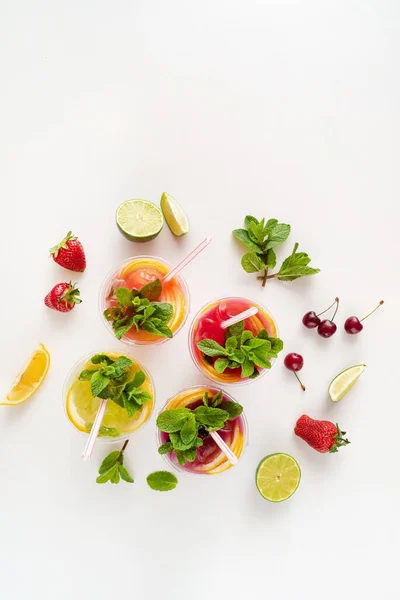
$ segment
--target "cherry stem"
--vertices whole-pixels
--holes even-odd
[[[304,392],[306,389],[304,385],[301,381],[299,377],[295,371],[293,371],[293,372],[297,379],[300,385]]]
[[[331,320],[333,322],[338,310],[339,306],[339,300],[338,296],[335,300],[335,301],[337,304],[335,311]]]
[[[328,308],[321,312],[321,313],[317,314],[317,316],[319,316],[323,314],[329,310],[333,307],[335,303],[339,301],[340,300],[336,297],[334,301]]]
[[[363,318],[360,321],[360,322],[365,320],[366,319],[376,311],[384,302],[382,299],[377,306],[368,314]]]

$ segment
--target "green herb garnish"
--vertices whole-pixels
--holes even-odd
[[[216,358],[213,367],[219,373],[223,373],[227,368],[234,369],[241,367],[241,378],[253,378],[258,376],[259,372],[255,367],[264,368],[271,368],[270,358],[276,358],[278,354],[283,348],[283,343],[282,339],[269,337],[268,332],[263,328],[255,338],[252,332],[244,329],[244,320],[228,328],[225,346],[222,346],[210,338],[199,341],[196,345],[205,357]]]
[[[132,360],[125,356],[121,356],[115,361],[111,359],[105,354],[100,354],[92,356],[91,361],[95,368],[82,371],[79,376],[79,381],[90,381],[92,395],[99,398],[111,400],[126,410],[129,418],[133,417],[135,413],[141,409],[144,403],[152,399],[151,394],[144,390],[140,389],[146,379],[144,372],[140,370],[135,373],[133,378],[129,382],[130,370],[133,364]],[[99,435],[118,437],[119,433],[115,428],[107,428],[102,426]],[[92,424],[87,422],[86,427],[90,431]]]
[[[157,336],[172,338],[173,335],[167,324],[173,315],[173,306],[169,303],[155,301],[161,296],[162,290],[162,285],[160,279],[155,279],[143,287],[139,290],[135,289],[130,290],[124,287],[119,288],[114,292],[118,301],[118,307],[108,308],[104,311],[104,315],[107,320],[111,322],[116,338],[121,339],[133,326],[138,333],[141,329]]]
[[[121,450],[111,452],[103,461],[98,471],[99,475],[96,480],[97,483],[102,484],[108,481],[114,484],[119,484],[120,479],[133,484],[133,479],[127,470],[123,465],[124,461],[124,452],[129,441],[130,440],[126,440]]]
[[[245,216],[245,229],[237,229],[232,232],[234,236],[251,251],[243,255],[241,263],[244,270],[249,273],[264,271],[264,274],[257,278],[261,280],[264,288],[268,279],[276,278],[282,281],[292,281],[301,277],[317,274],[320,270],[308,266],[311,260],[305,252],[297,252],[298,243],[295,244],[291,255],[284,260],[278,272],[268,275],[268,270],[276,267],[276,256],[274,248],[286,241],[289,236],[291,228],[288,224],[280,223],[275,219],[269,219],[266,223],[264,217],[260,222],[254,216]]]
[[[175,475],[168,471],[158,471],[152,473],[148,476],[146,480],[150,488],[157,491],[169,491],[175,488],[178,483],[178,481]]]
[[[242,413],[243,409],[241,405],[232,401],[223,401],[223,395],[221,391],[210,398],[208,391],[203,395],[203,404],[194,409],[184,408],[178,408],[163,411],[157,418],[157,427],[162,431],[169,434],[169,439],[157,449],[160,454],[175,453],[179,464],[183,465],[187,462],[194,462],[196,458],[196,450],[203,445],[203,438],[207,437],[210,432],[217,431],[225,426],[226,421],[237,418]]]

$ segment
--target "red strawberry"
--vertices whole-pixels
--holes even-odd
[[[337,452],[339,447],[344,446],[350,443],[344,436],[346,432],[340,430],[339,426],[329,421],[315,420],[306,415],[302,415],[297,421],[294,431],[296,435],[301,438],[317,451],[323,453],[332,453]]]
[[[83,247],[77,237],[72,235],[71,230],[62,241],[56,246],[50,249],[50,253],[56,263],[65,268],[73,271],[82,272],[86,269],[86,259]]]
[[[80,291],[71,283],[60,283],[53,287],[51,291],[46,296],[44,300],[45,305],[50,308],[62,312],[68,312],[72,310],[76,304],[81,303],[81,300],[77,297],[80,295]]]

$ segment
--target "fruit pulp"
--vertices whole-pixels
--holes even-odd
[[[203,373],[215,381],[227,384],[249,381],[249,378],[241,378],[241,368],[233,369],[228,368],[222,373],[218,373],[213,366],[216,358],[208,360],[197,347],[198,342],[205,339],[211,339],[223,346],[225,346],[226,330],[220,326],[226,320],[254,306],[258,307],[258,313],[244,320],[244,329],[252,332],[255,337],[262,329],[266,329],[270,337],[277,337],[277,327],[271,315],[264,309],[256,303],[244,298],[223,298],[204,307],[194,320],[190,336],[190,346],[193,360]],[[266,370],[256,366],[260,374]]]
[[[115,272],[107,283],[103,303],[103,310],[119,306],[115,293],[118,288],[123,287],[139,289],[158,278],[162,281],[171,268],[169,264],[159,259],[151,257],[135,257],[124,263],[120,269]],[[173,307],[174,313],[167,325],[175,335],[184,324],[189,310],[189,302],[187,289],[183,279],[179,275],[166,283],[162,283],[162,293],[157,302],[169,302]],[[143,330],[138,331],[133,327],[122,337],[123,341],[136,344],[151,344],[167,340],[168,338],[151,334]]]
[[[85,357],[72,371],[66,383],[66,412],[69,419],[76,429],[85,433],[89,433],[90,427],[93,423],[101,402],[100,398],[94,398],[91,392],[91,381],[79,381],[79,374],[84,370],[92,370],[97,367],[91,361],[91,357]],[[140,370],[144,371],[146,379],[140,389],[151,394],[152,399],[144,403],[141,409],[133,417],[129,418],[125,409],[109,399],[102,423],[102,427],[113,429],[121,438],[140,428],[148,419],[152,413],[154,402],[154,388],[148,373],[130,356],[133,363],[129,375],[129,380],[133,379],[134,374]],[[126,355],[119,353],[104,353],[113,360]],[[119,436],[108,437],[109,440],[115,440]]]
[[[233,466],[222,452],[210,435],[203,438],[203,446],[197,448],[196,455],[196,459],[193,463],[187,462],[183,466],[178,463],[175,453],[171,452],[166,455],[175,468],[197,474],[217,474],[225,471],[229,469]],[[239,459],[242,454],[247,441],[247,427],[243,414],[234,419],[227,421],[222,429],[218,430],[218,434]],[[211,399],[219,390],[203,386],[185,390],[166,403],[164,410],[179,408],[188,408],[193,409],[203,404],[203,397],[205,392],[208,392]],[[168,441],[169,437],[167,433],[158,431],[159,445]],[[231,397],[223,392],[223,401],[234,401]]]

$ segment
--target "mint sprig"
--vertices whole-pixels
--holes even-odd
[[[133,483],[134,481],[130,474],[124,466],[124,452],[129,441],[130,440],[126,440],[121,450],[111,452],[103,461],[98,471],[99,475],[96,480],[97,483],[102,484],[109,481],[114,484],[118,484],[121,479],[129,483]]]
[[[254,216],[245,216],[245,229],[235,229],[232,234],[251,251],[243,255],[241,263],[244,270],[249,273],[265,272],[259,277],[264,288],[268,279],[276,278],[282,281],[292,281],[300,277],[314,275],[321,270],[308,266],[311,261],[310,257],[304,252],[297,252],[298,243],[296,243],[291,255],[283,262],[278,272],[268,275],[268,270],[276,267],[276,256],[274,248],[286,241],[289,236],[291,229],[290,225],[281,223],[276,219],[269,219],[266,223],[264,217],[260,222]]]
[[[228,328],[225,346],[222,346],[210,338],[199,341],[196,345],[205,357],[216,358],[213,365],[215,370],[219,373],[223,373],[227,368],[234,369],[241,368],[241,378],[253,378],[258,376],[259,372],[257,368],[271,368],[270,358],[276,358],[278,354],[283,348],[283,343],[282,339],[269,337],[268,332],[263,328],[255,338],[252,332],[244,329],[244,322],[242,321]]]
[[[223,428],[226,422],[236,418],[242,413],[243,409],[241,405],[232,401],[223,401],[223,395],[220,391],[211,398],[206,391],[203,397],[203,404],[194,409],[180,408],[165,410],[158,416],[156,424],[160,431],[167,433],[169,437],[167,441],[158,448],[159,454],[175,453],[179,464],[183,465],[187,462],[194,462],[196,458],[196,450],[203,445],[203,439],[213,432]]]
[[[114,361],[105,354],[98,354],[91,357],[91,362],[95,367],[92,369],[87,369],[82,371],[79,376],[79,381],[90,381],[92,396],[113,401],[121,407],[126,409],[129,418],[133,417],[142,407],[144,403],[149,401],[153,398],[150,393],[139,388],[145,383],[146,377],[143,371],[139,370],[134,374],[133,378],[129,381],[130,371],[132,367],[132,360],[126,356],[121,356]],[[115,428],[108,428],[102,427],[98,435],[116,437],[120,434]],[[90,431],[92,424],[87,422],[86,427]]]
[[[137,332],[143,330],[155,335],[172,339],[173,335],[167,324],[173,315],[173,306],[169,303],[155,301],[161,296],[162,290],[162,285],[160,279],[155,279],[141,288],[140,290],[121,287],[116,290],[115,294],[118,301],[118,307],[107,308],[104,312],[105,318],[111,322],[116,338],[121,339],[131,328],[135,328]]]

